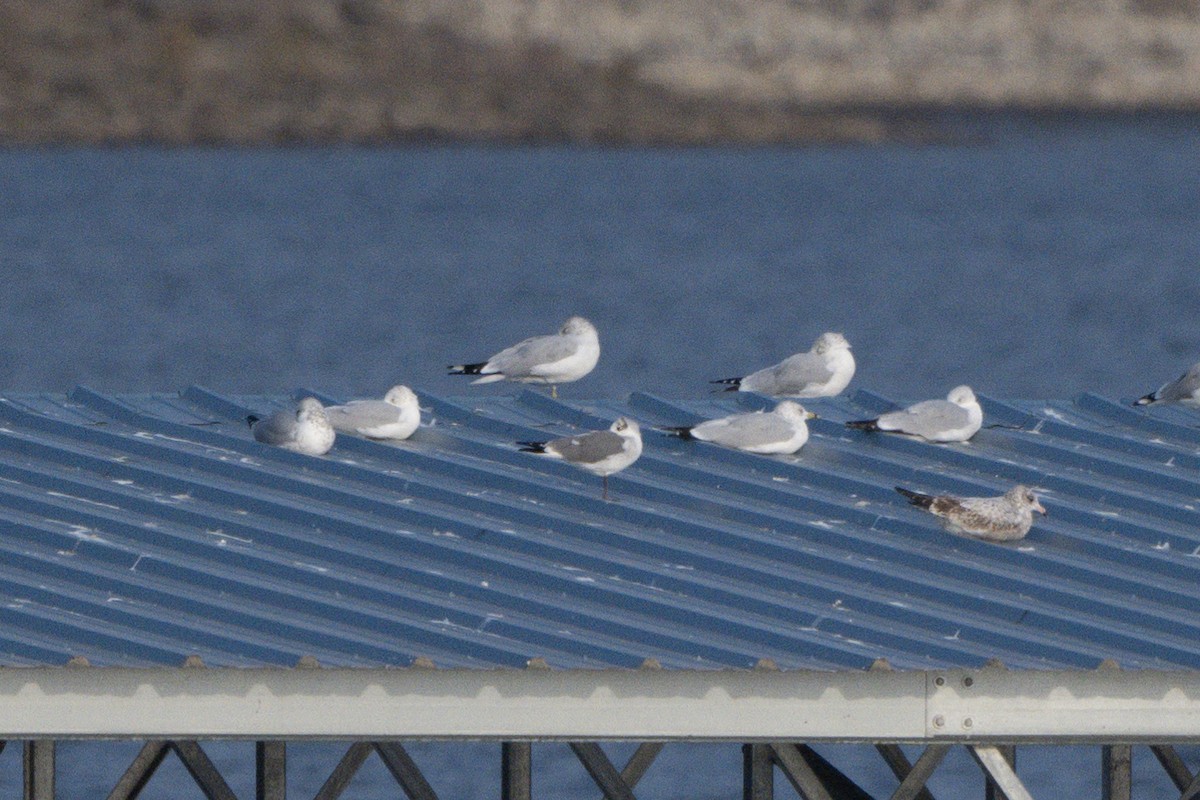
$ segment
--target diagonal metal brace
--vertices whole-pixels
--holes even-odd
[[[374,747],[395,779],[411,800],[437,800],[437,796],[432,787],[425,778],[419,768],[399,742],[376,742]]]
[[[173,741],[171,746],[208,800],[237,800],[236,796],[211,760],[196,741]]]
[[[832,800],[831,796],[818,776],[798,749],[789,743],[775,743],[771,745],[774,758],[784,774],[804,800]]]
[[[622,776],[597,744],[593,742],[571,742],[570,746],[598,787],[602,790],[605,800],[636,800],[631,786]]]
[[[1033,800],[1031,795],[1020,780],[1002,751],[996,746],[973,745],[967,747],[968,751],[984,771],[1004,793],[1008,800]]]
[[[891,800],[934,800],[925,785],[950,749],[951,745],[941,744],[932,744],[925,749],[914,764],[903,770],[896,768],[901,765],[898,761],[892,768],[901,779],[900,785],[892,795]],[[899,753],[906,765],[908,759]],[[889,759],[889,764],[894,763]]]

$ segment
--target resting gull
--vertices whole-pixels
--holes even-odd
[[[335,439],[335,432],[320,401],[311,397],[306,397],[293,409],[281,409],[263,420],[253,414],[246,418],[256,441],[309,455],[323,455],[331,449]]]
[[[783,400],[770,412],[743,413],[706,421],[694,426],[664,428],[667,432],[682,438],[709,442],[757,454],[791,454],[796,452],[807,442],[809,435],[807,420],[817,417],[795,401]]]
[[[343,405],[329,406],[325,410],[330,422],[336,431],[359,435],[373,439],[400,440],[408,439],[420,424],[420,411],[418,397],[408,386],[396,385],[387,392],[382,400],[367,399],[353,400]]]
[[[895,486],[896,491],[907,498],[911,504],[928,511],[942,519],[948,530],[991,541],[1014,541],[1023,538],[1032,526],[1034,510],[1043,515],[1047,513],[1032,489],[1023,485],[1016,485],[1002,496],[985,498],[975,497],[963,498],[946,495],[927,495]]]
[[[982,409],[971,387],[963,385],[952,389],[945,400],[928,400],[917,403],[902,410],[886,413],[874,419],[846,422],[847,427],[869,431],[893,432],[915,436],[933,442],[963,442],[968,440],[982,427]]]
[[[846,388],[855,373],[855,362],[848,342],[841,333],[827,332],[819,336],[809,351],[796,354],[775,365],[741,377],[711,381],[728,386],[725,391],[750,391],[770,396],[809,398],[836,396]]]
[[[1197,363],[1177,379],[1165,384],[1157,390],[1135,401],[1134,405],[1147,405],[1157,403],[1182,403],[1192,405],[1200,405],[1200,363]]]
[[[472,383],[485,383],[503,380],[550,385],[552,396],[556,397],[557,384],[578,380],[592,371],[598,361],[600,350],[597,330],[589,320],[574,315],[565,322],[558,333],[528,338],[499,352],[484,362],[449,366],[450,374],[479,375]]]
[[[524,441],[518,443],[522,452],[538,453],[558,459],[603,477],[603,498],[607,500],[607,477],[629,466],[637,460],[642,452],[642,440],[638,423],[626,417],[619,417],[608,430],[597,431],[540,442]]]

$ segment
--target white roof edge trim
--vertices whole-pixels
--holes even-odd
[[[490,740],[833,741],[1162,742],[1200,740],[1200,672],[1128,671],[1011,672],[1004,669],[834,672],[754,670],[599,670],[76,668],[0,669],[0,739],[138,738],[289,739],[486,739]]]

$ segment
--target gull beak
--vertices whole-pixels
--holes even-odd
[[[814,412],[810,411],[806,411],[804,416],[805,420],[819,419],[819,416]]]
[[[1039,501],[1035,500],[1033,504],[1032,508],[1044,516],[1049,514]]]

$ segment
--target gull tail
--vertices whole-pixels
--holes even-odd
[[[1139,406],[1151,404],[1157,401],[1156,392],[1153,392],[1140,398],[1133,403],[1134,406]]]
[[[479,363],[456,365],[451,365],[447,367],[451,375],[479,375],[484,366],[486,366],[487,362],[479,362]]]
[[[662,430],[670,435],[678,437],[685,440],[695,440],[691,433],[692,430],[692,426],[683,426],[681,427],[670,427],[662,428]]]
[[[933,496],[911,491],[898,486],[894,489],[903,496],[907,498],[911,504],[918,507],[926,510],[930,509],[935,499]]]
[[[517,444],[519,446],[520,452],[545,453],[546,442],[519,441]]]
[[[849,428],[870,431],[879,431],[878,419],[869,419],[871,420],[848,421],[844,424]]]
[[[710,383],[723,385],[726,387],[722,391],[738,391],[740,387],[743,377],[736,377],[732,378],[728,378],[710,381]]]

